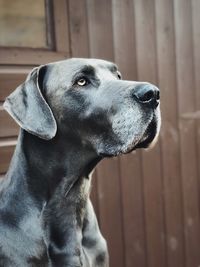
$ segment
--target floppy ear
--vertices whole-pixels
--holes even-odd
[[[55,136],[57,129],[57,125],[55,119],[51,110],[49,106],[43,96],[41,92],[46,66],[39,66],[41,67],[34,68],[28,76],[25,82],[19,86],[16,90],[7,97],[3,105],[5,109],[15,120],[20,126],[22,128],[28,132],[41,138],[47,140],[51,139]]]

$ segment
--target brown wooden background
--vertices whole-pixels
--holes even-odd
[[[54,21],[53,25],[55,46],[52,51],[0,48],[0,100],[2,104],[5,97],[24,79],[30,68],[34,65],[72,56],[77,57],[92,57],[108,59],[117,62],[125,79],[150,81],[160,86],[161,92],[161,105],[163,122],[160,141],[154,149],[149,152],[141,151],[124,156],[102,162],[94,174],[92,196],[102,231],[108,241],[110,254],[111,267],[200,267],[200,112],[200,0],[194,0],[66,0],[54,1],[52,3]],[[11,154],[15,145],[18,130],[15,124],[3,110],[0,105],[0,174],[6,171]]]

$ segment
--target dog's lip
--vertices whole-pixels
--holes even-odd
[[[130,144],[126,150],[121,152],[121,154],[127,154],[137,149],[142,148],[146,148],[151,144],[154,139],[156,135],[157,129],[157,124],[156,117],[154,114],[147,126],[143,134],[140,139],[136,142],[133,141],[131,145]],[[152,130],[150,131],[150,129],[151,128],[153,128],[153,132]],[[150,132],[149,134],[148,132],[149,130]]]
[[[157,122],[155,117],[154,115],[151,121],[147,127],[145,132],[143,136],[139,142],[138,142],[134,148],[134,149],[143,148],[148,148],[149,146],[153,141],[156,136],[157,130]],[[144,139],[144,137],[147,133],[147,135]]]
[[[136,142],[134,138],[133,140],[127,147],[117,151],[114,151],[110,153],[104,153],[100,152],[99,155],[99,156],[103,158],[106,157],[115,157],[119,155],[126,154],[127,154],[137,149],[142,148],[148,148],[151,144],[155,138],[157,134],[158,128],[158,122],[156,113],[153,112],[153,113],[148,123],[146,128],[143,133],[139,139]],[[151,128],[153,129],[150,129]]]

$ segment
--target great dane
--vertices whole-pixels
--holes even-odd
[[[32,70],[25,82],[16,89],[5,101],[4,107],[21,127],[17,145],[7,174],[0,188],[0,267],[44,266],[91,267],[97,266],[102,267],[108,266],[108,255],[106,242],[100,232],[94,211],[89,198],[90,190],[90,174],[99,161],[106,157],[111,157],[130,152],[138,148],[146,148],[153,144],[157,138],[160,126],[159,91],[157,87],[149,83],[122,80],[116,65],[107,61],[95,59],[80,59],[74,58],[40,66]]]

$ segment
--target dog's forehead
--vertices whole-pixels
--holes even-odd
[[[57,75],[62,74],[66,74],[69,76],[73,75],[75,73],[80,71],[86,67],[90,67],[95,71],[102,69],[110,71],[117,71],[117,67],[116,64],[112,63],[112,62],[100,59],[95,59],[77,58],[66,59],[68,60],[59,61],[54,63],[50,63],[49,66],[51,66],[51,71],[57,74]]]

